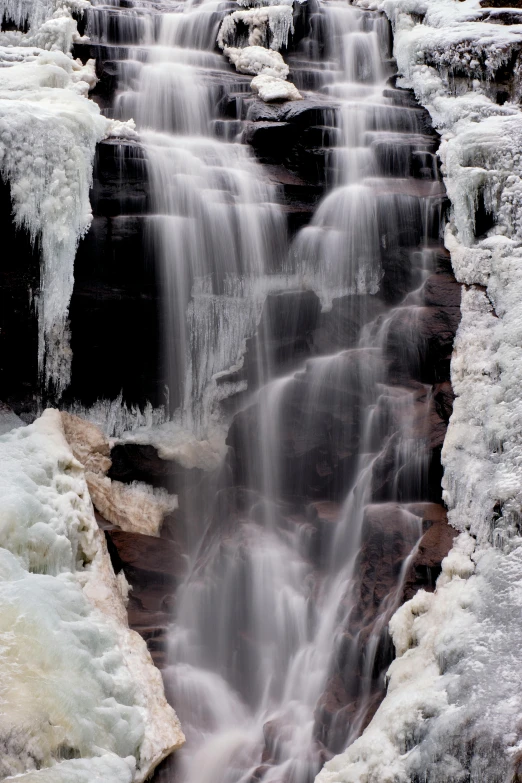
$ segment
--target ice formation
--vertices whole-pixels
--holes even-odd
[[[266,102],[292,100],[302,100],[302,96],[297,89],[294,84],[266,74],[262,73],[252,80],[251,87],[254,92],[258,93],[260,98]]]
[[[522,324],[519,313],[522,294],[522,118],[516,77],[511,94],[496,101],[494,82],[496,71],[515,59],[522,48],[522,25],[504,25],[491,21],[496,10],[481,8],[479,0],[358,0],[358,5],[386,13],[394,27],[394,49],[400,77],[397,85],[413,89],[419,102],[427,108],[441,137],[440,157],[451,210],[445,238],[457,279],[463,283],[462,316],[452,359],[452,383],[457,398],[443,450],[444,496],[452,525],[463,531],[446,561],[434,595],[420,593],[397,612],[390,625],[399,658],[390,666],[388,694],[367,730],[345,753],[329,762],[317,778],[317,783],[397,783],[425,780],[431,783],[510,781],[521,757],[519,661],[522,557],[522,542],[518,535],[522,494]],[[476,223],[480,203],[490,218],[485,228]]]
[[[252,89],[266,102],[274,101],[301,100],[302,97],[294,84],[285,81],[290,71],[278,50],[288,45],[289,34],[294,32],[293,19],[293,0],[279,4],[270,3],[243,10],[235,11],[225,17],[219,29],[217,40],[218,45],[240,73],[253,74],[257,76],[251,83]],[[244,35],[241,34],[241,26],[248,32]]]
[[[66,437],[75,457],[84,465],[86,481],[93,504],[99,513],[106,519],[126,531],[158,537],[165,515],[178,508],[177,497],[169,494],[163,488],[154,488],[142,482],[135,481],[129,484],[110,479],[107,475],[112,463],[110,457],[110,442],[96,425],[76,416],[62,411],[63,425]]]
[[[38,240],[41,248],[41,272],[40,291],[37,303],[39,323],[39,366],[42,379],[59,395],[69,382],[71,357],[67,320],[68,308],[73,286],[74,259],[78,242],[88,229],[91,219],[89,192],[96,143],[110,135],[133,135],[133,124],[116,122],[102,116],[97,105],[86,97],[96,82],[94,60],[84,64],[70,57],[69,50],[73,42],[79,38],[72,12],[80,12],[89,4],[84,0],[17,0],[0,0],[0,16],[20,26],[28,24],[28,33],[13,31],[0,33],[0,175],[10,183],[15,224],[27,230],[33,242]]]
[[[163,757],[183,743],[183,736],[177,718],[165,699],[159,671],[154,667],[144,641],[128,628],[122,593],[127,586],[114,576],[103,538],[96,525],[83,470],[66,441],[59,412],[49,409],[32,425],[16,429],[0,438],[0,477],[1,493],[0,522],[0,643],[2,647],[0,738],[0,778],[75,783],[143,781]]]
[[[289,34],[294,32],[293,19],[293,9],[292,4],[285,4],[234,11],[225,18],[220,27],[217,41],[219,46],[223,49],[228,46],[237,45],[238,33],[238,26],[245,26],[248,31],[248,46],[259,46],[268,45],[272,49],[278,51],[283,47],[287,47]]]

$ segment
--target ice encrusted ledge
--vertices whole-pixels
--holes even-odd
[[[434,595],[422,591],[398,611],[389,625],[398,655],[389,671],[388,694],[364,734],[344,753],[326,764],[316,783],[456,783],[494,783],[517,779],[522,757],[520,654],[522,639],[522,540],[520,536],[520,513],[522,502],[522,193],[522,113],[520,109],[522,24],[504,24],[521,16],[519,11],[509,8],[509,19],[496,9],[482,7],[479,0],[358,0],[358,6],[386,13],[392,23],[400,87],[413,89],[419,103],[429,110],[435,129],[441,134],[440,159],[451,208],[445,239],[457,280],[463,283],[462,319],[455,342],[451,374],[456,400],[443,450],[444,475],[443,486],[450,521],[461,533],[444,565]],[[512,70],[511,93],[496,101],[495,78],[509,63]],[[481,212],[489,217],[485,226],[477,223]]]
[[[178,720],[165,698],[161,676],[154,666],[142,637],[128,628],[124,599],[129,588],[123,577],[114,575],[103,537],[96,523],[82,465],[76,460],[66,440],[59,411],[49,409],[30,426],[17,428],[0,438],[0,645],[2,649],[0,684],[3,700],[0,722],[0,779],[59,783],[137,783],[146,779],[161,760],[184,743],[184,737]]]
[[[118,122],[102,116],[98,106],[88,98],[89,91],[97,82],[93,59],[84,65],[69,54],[73,42],[81,40],[73,14],[82,14],[90,4],[87,0],[0,0],[0,19],[28,30],[0,32],[0,176],[10,184],[15,225],[27,230],[32,242],[39,241],[41,252],[40,291],[34,299],[38,314],[39,334],[38,363],[42,382],[59,397],[69,383],[72,357],[69,344],[68,311],[74,280],[74,261],[79,241],[89,228],[92,218],[89,196],[96,143],[107,137],[136,137],[133,122]]]

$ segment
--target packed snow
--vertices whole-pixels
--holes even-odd
[[[163,757],[184,742],[178,719],[165,700],[160,673],[153,665],[144,641],[128,628],[124,600],[128,587],[124,579],[115,577],[101,532],[97,528],[82,466],[75,458],[65,438],[60,412],[49,409],[32,425],[17,428],[0,437],[0,623],[2,711],[0,717],[0,777],[4,779],[54,781],[70,783],[99,780],[121,783],[144,780]]]
[[[106,136],[135,136],[133,122],[121,123],[102,116],[97,105],[86,97],[97,80],[92,59],[84,65],[68,54],[73,42],[80,40],[72,12],[81,13],[89,4],[84,0],[17,0],[0,0],[0,16],[20,26],[28,24],[28,32],[10,31],[0,33],[0,174],[10,185],[15,225],[27,230],[33,242],[39,241],[41,249],[41,275],[39,296],[35,298],[39,322],[39,368],[43,381],[59,395],[69,383],[71,358],[67,317],[73,285],[74,261],[78,242],[88,229],[91,221],[89,190],[96,144]]]
[[[457,398],[443,450],[444,475],[443,486],[451,523],[462,531],[445,563],[434,595],[422,591],[397,612],[390,625],[398,657],[390,668],[388,694],[367,730],[347,751],[326,764],[316,783],[406,783],[411,781],[485,783],[510,781],[521,758],[519,651],[522,598],[522,541],[519,536],[522,483],[522,327],[520,316],[522,290],[522,115],[518,103],[520,78],[513,79],[510,94],[497,97],[494,74],[512,61],[517,75],[520,62],[512,59],[522,48],[522,26],[493,23],[496,9],[482,8],[478,0],[357,0],[361,7],[383,11],[392,21],[400,87],[413,89],[419,102],[426,107],[441,138],[440,157],[451,208],[445,239],[457,279],[463,283],[462,316],[452,359],[452,383]],[[479,204],[491,219],[483,226],[476,224]]]

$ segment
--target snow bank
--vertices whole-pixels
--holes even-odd
[[[400,783],[408,781],[487,783],[510,781],[521,754],[519,654],[522,598],[522,541],[519,536],[522,483],[522,323],[519,312],[522,295],[522,114],[518,105],[519,79],[511,86],[513,101],[495,102],[494,74],[522,50],[522,25],[502,25],[480,20],[492,10],[480,8],[479,0],[359,0],[358,5],[387,13],[395,32],[394,50],[400,75],[398,85],[413,89],[419,102],[427,108],[441,137],[440,157],[451,210],[445,238],[457,279],[463,283],[462,316],[452,359],[452,383],[457,398],[443,449],[444,474],[443,487],[451,523],[463,532],[449,555],[433,596],[422,592],[398,611],[390,625],[399,658],[390,666],[388,694],[367,730],[345,753],[329,762],[317,778],[318,783]],[[491,227],[486,230],[475,223],[479,203],[491,217]]]
[[[144,780],[162,758],[183,743],[179,721],[165,700],[160,673],[153,665],[144,641],[128,628],[121,590],[127,586],[115,578],[102,535],[96,526],[83,470],[65,440],[60,413],[49,409],[33,424],[0,437],[0,643],[2,650],[0,685],[3,700],[0,718],[0,778],[6,779],[26,773],[20,779],[80,783],[97,780],[124,783]]]
[[[27,230],[33,242],[39,240],[41,247],[41,271],[40,292],[37,302],[39,321],[39,366],[42,379],[60,395],[69,382],[71,357],[67,320],[68,308],[73,286],[74,259],[78,242],[88,229],[91,221],[89,197],[94,153],[97,142],[110,135],[134,135],[133,123],[119,123],[101,116],[98,106],[86,97],[97,80],[93,60],[83,65],[68,54],[72,42],[80,39],[71,11],[81,11],[89,4],[84,0],[63,3],[59,0],[2,0],[0,4],[0,15],[20,25],[29,24],[28,33],[12,32],[0,33],[0,175],[10,183],[15,224]]]

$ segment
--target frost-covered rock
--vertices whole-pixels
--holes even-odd
[[[85,0],[63,3],[58,0],[1,0],[0,14],[20,25],[29,24],[28,33],[14,32],[0,33],[0,175],[10,183],[15,224],[27,230],[32,240],[39,239],[41,246],[41,270],[40,295],[36,301],[39,320],[39,367],[42,378],[60,394],[69,382],[71,357],[67,320],[68,309],[73,285],[74,258],[79,240],[88,230],[91,220],[89,193],[96,142],[110,135],[133,134],[133,123],[117,123],[102,116],[97,105],[86,97],[97,80],[93,60],[84,65],[67,54],[78,35],[76,24],[70,13],[89,6]]]
[[[287,78],[289,71],[289,67],[278,52],[258,46],[249,46],[244,48],[224,47],[224,53],[235,67],[238,72],[257,75],[262,74],[283,80]]]
[[[302,100],[302,96],[293,83],[276,78],[265,74],[257,75],[252,81],[251,86],[252,90],[265,102],[277,101]]]
[[[65,439],[59,412],[48,409],[35,423],[0,437],[0,644],[2,648],[0,736],[0,776],[3,780],[25,773],[21,779],[78,783],[99,780],[121,783],[144,780],[161,759],[184,742],[177,717],[165,700],[161,677],[153,665],[144,641],[128,628],[123,598],[126,586],[114,576],[103,537],[96,525],[83,470]]]

